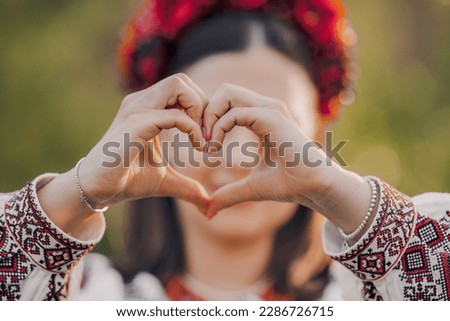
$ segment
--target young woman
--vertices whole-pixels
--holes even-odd
[[[125,97],[115,119],[99,143],[71,170],[62,174],[43,174],[17,192],[0,196],[0,297],[7,300],[76,299],[126,299],[221,300],[256,299],[271,300],[344,298],[365,299],[448,300],[450,296],[450,195],[431,193],[411,199],[375,177],[364,178],[339,166],[311,142],[322,142],[326,126],[337,116],[341,104],[348,100],[352,79],[350,48],[356,38],[346,22],[341,2],[320,0],[274,1],[168,1],[147,1],[129,24],[118,52],[126,85],[134,92]],[[103,213],[109,205],[129,199],[126,262],[117,270],[102,256],[86,255],[102,237],[105,227]],[[343,265],[330,264],[329,256]]]

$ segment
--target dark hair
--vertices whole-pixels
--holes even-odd
[[[202,58],[216,53],[227,52],[237,52],[245,50],[251,42],[251,27],[256,26],[262,30],[265,37],[265,43],[310,70],[309,54],[305,43],[299,34],[288,24],[268,14],[255,13],[229,12],[211,18],[189,30],[178,43],[177,47],[170,50],[172,64],[167,74],[175,73],[183,70]],[[165,285],[172,277],[183,273],[185,269],[185,262],[183,236],[173,198],[147,198],[130,202],[125,242],[125,265],[123,271],[125,280],[130,280],[140,271],[147,271],[153,274]],[[279,292],[293,295],[296,299],[313,300],[319,298],[328,280],[327,268],[329,260],[322,251],[320,229],[323,218],[304,206],[299,206],[294,216],[277,231],[273,246],[272,256],[266,272]]]
[[[311,56],[310,49],[307,45],[303,36],[289,23],[280,19],[273,15],[265,13],[229,11],[205,20],[188,30],[183,36],[178,43],[169,49],[169,53],[171,63],[168,67],[167,75],[173,74],[181,71],[189,66],[205,57],[215,54],[227,52],[241,52],[248,48],[252,43],[252,27],[259,28],[264,36],[265,44],[269,47],[276,50],[287,57],[297,62],[305,68],[306,68],[312,80],[314,80],[311,64]]]

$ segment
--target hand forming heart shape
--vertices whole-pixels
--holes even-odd
[[[259,137],[262,155],[259,165],[255,167],[247,177],[221,187],[213,193],[206,213],[208,217],[213,217],[220,210],[245,201],[258,201],[269,200],[301,203],[308,206],[314,207],[312,199],[327,180],[332,179],[332,171],[328,164],[326,154],[304,134],[300,127],[293,118],[289,110],[283,101],[261,95],[245,88],[234,85],[227,84],[222,86],[210,100],[203,113],[203,123],[207,139],[221,145],[226,134],[236,126],[243,126],[248,128]],[[316,160],[317,167],[308,167],[303,164],[300,153],[306,145],[314,148],[308,149],[309,156]]]
[[[194,204],[208,217],[213,217],[219,210],[244,201],[276,200],[303,203],[307,206],[316,187],[329,177],[323,167],[309,168],[300,164],[296,166],[287,166],[289,161],[293,160],[304,145],[311,142],[304,134],[283,102],[273,98],[266,97],[244,88],[230,84],[223,85],[209,101],[201,89],[197,86],[184,74],[177,74],[161,81],[153,86],[130,95],[125,98],[115,119],[102,140],[91,150],[81,168],[79,175],[86,193],[92,201],[100,206],[120,201],[152,196],[172,196],[186,200]],[[262,162],[245,178],[221,187],[210,196],[200,183],[177,172],[165,162],[163,166],[156,166],[164,161],[158,142],[158,134],[164,129],[176,128],[188,135],[195,149],[202,151],[206,141],[222,144],[226,133],[236,126],[243,126],[249,128],[261,139],[263,155],[270,155],[278,166],[272,167]],[[113,166],[105,166],[105,146],[112,143],[117,145],[121,161]],[[124,133],[129,133],[134,148],[127,149],[121,144]],[[319,148],[312,150],[316,159],[325,160],[326,156]],[[278,146],[289,142],[291,148],[280,150],[271,149],[273,142]],[[150,140],[155,144],[149,145]]]

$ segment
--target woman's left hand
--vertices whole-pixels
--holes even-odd
[[[327,157],[324,151],[308,138],[293,118],[284,102],[273,98],[263,96],[245,88],[234,85],[225,84],[211,99],[203,114],[203,126],[205,127],[207,139],[215,144],[221,145],[227,132],[237,126],[244,126],[253,131],[261,140],[263,154],[259,163],[246,178],[221,187],[213,193],[207,216],[212,216],[222,209],[244,201],[255,201],[268,200],[294,202],[302,204],[320,212],[332,220],[345,231],[350,231],[358,226],[370,201],[370,187],[361,177],[344,169]],[[355,196],[360,200],[353,203]],[[347,203],[345,197],[349,197]]]

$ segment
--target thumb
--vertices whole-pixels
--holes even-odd
[[[207,209],[209,205],[210,199],[209,195],[205,189],[202,184],[195,180],[179,173],[169,167],[168,172],[163,181],[160,187],[159,192],[160,196],[170,196],[182,199],[191,203],[195,205],[202,214],[206,215]]]
[[[259,200],[259,198],[248,178],[243,179],[223,186],[217,190],[212,194],[208,209],[206,216],[209,218],[213,218],[221,210],[242,202],[249,201]]]

